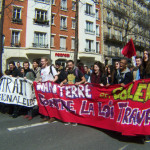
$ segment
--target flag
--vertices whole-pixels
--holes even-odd
[[[122,53],[125,57],[130,58],[133,56],[136,56],[136,52],[132,38],[131,39],[124,47],[122,51]]]

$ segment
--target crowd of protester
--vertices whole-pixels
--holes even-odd
[[[55,65],[51,64],[50,63],[49,59],[45,57],[42,57],[40,62],[34,58],[32,66],[33,69],[30,68],[30,65],[28,61],[24,61],[22,67],[18,61],[16,66],[14,61],[10,61],[9,64],[9,69],[6,70],[4,74],[13,77],[21,77],[32,81],[41,82],[49,81],[54,82],[61,85],[59,86],[62,86],[68,84],[74,84],[77,86],[81,84],[85,84],[90,83],[98,84],[101,86],[108,86],[116,84],[121,84],[119,85],[124,86],[127,84],[131,82],[135,82],[137,80],[150,78],[150,56],[149,52],[145,50],[143,54],[143,59],[140,55],[135,57],[136,65],[134,66],[130,64],[129,66],[127,58],[123,58],[119,61],[115,61],[114,66],[112,65],[105,65],[99,61],[95,62],[94,63],[94,64],[89,67],[80,62],[76,67],[73,60],[68,60],[66,63],[66,67],[61,66],[61,63],[58,61],[55,62]],[[26,108],[23,108],[23,106],[0,103],[0,110],[2,113],[6,113],[6,111],[14,118],[18,117],[22,112]],[[26,118],[29,120],[33,119],[33,118],[38,112],[38,107],[32,107],[34,108],[29,108],[24,111],[24,118]],[[47,121],[52,122],[56,119],[49,116],[42,116],[41,115],[42,119],[41,121]]]

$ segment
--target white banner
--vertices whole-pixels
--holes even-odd
[[[35,97],[35,94],[33,86],[33,82],[29,80],[26,80],[22,78],[16,78],[7,76],[3,76],[0,80],[0,102],[8,104],[14,104],[28,107],[32,107],[36,105],[37,105],[37,101]]]

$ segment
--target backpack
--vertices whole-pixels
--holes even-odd
[[[51,73],[54,79],[54,77],[52,69],[52,65],[50,65],[50,70],[49,75]]]

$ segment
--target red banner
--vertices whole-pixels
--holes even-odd
[[[54,117],[61,120],[65,122],[71,122],[83,124],[105,129],[121,132],[124,135],[150,135],[150,125],[149,127],[150,119],[150,79],[145,80],[140,80],[129,84],[122,88],[120,85],[115,85],[107,87],[101,87],[100,85],[92,84],[81,85],[77,86],[73,85],[68,85],[61,87],[57,84],[50,82],[44,82],[38,83],[34,82],[34,86],[37,99],[38,100],[39,110],[40,113],[46,116]]]

